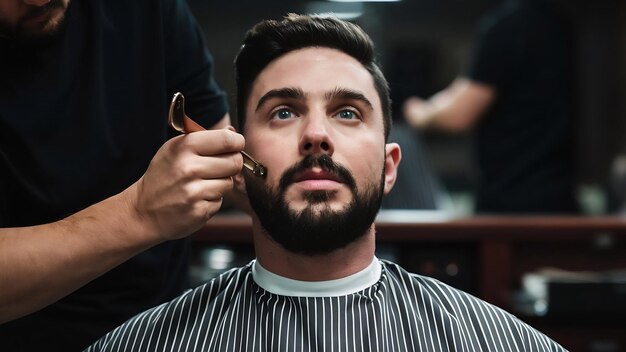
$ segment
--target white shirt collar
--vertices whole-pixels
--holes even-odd
[[[279,295],[297,297],[331,297],[348,295],[365,289],[375,284],[380,278],[382,270],[382,266],[378,258],[374,257],[370,265],[361,271],[346,277],[339,279],[324,281],[302,281],[286,278],[273,273],[262,267],[260,263],[256,260],[252,263],[252,273],[255,283],[268,292]]]

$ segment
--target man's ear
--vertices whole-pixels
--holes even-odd
[[[385,195],[389,194],[395,183],[397,176],[397,169],[401,159],[401,150],[400,146],[396,143],[388,143],[385,147],[385,168],[384,191]]]

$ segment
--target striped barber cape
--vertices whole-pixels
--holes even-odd
[[[310,297],[279,295],[267,291],[256,283],[252,273],[255,261],[241,268],[233,269],[169,302],[139,314],[105,336],[85,351],[281,351],[376,351],[538,351],[566,351],[561,346],[507,312],[432,278],[409,273],[392,262],[375,259],[381,268],[378,281],[363,290],[346,295],[326,297]]]

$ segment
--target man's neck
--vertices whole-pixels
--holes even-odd
[[[290,279],[304,281],[323,281],[340,279],[356,273],[368,267],[373,261],[375,249],[375,230],[372,224],[367,234],[345,247],[324,255],[309,256],[295,253],[288,251],[264,234],[259,223],[253,223],[253,235],[257,259],[264,268],[273,273]]]

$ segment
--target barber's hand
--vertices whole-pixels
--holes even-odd
[[[163,145],[152,160],[144,176],[128,190],[131,194],[130,202],[136,213],[142,227],[163,240],[182,238],[200,229],[220,208],[224,194],[233,188],[232,176],[236,175],[243,168],[243,160],[240,152],[244,147],[245,141],[242,135],[226,129],[218,129],[191,133],[173,138]]]
[[[425,127],[430,121],[430,116],[429,107],[428,103],[420,98],[416,97],[409,97],[403,104],[403,115],[405,119],[409,125],[418,128]]]

